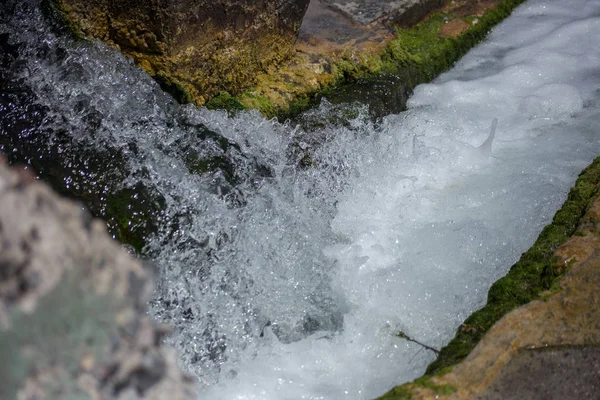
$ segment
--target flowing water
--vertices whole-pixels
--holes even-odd
[[[249,111],[235,115],[177,104],[126,58],[96,42],[77,41],[64,32],[35,0],[6,1],[0,10],[0,148],[11,160],[28,163],[63,193],[83,199],[90,210],[109,219],[114,232],[141,232],[144,255],[158,267],[158,287],[149,311],[158,320],[175,326],[169,341],[180,351],[182,366],[198,377],[200,399],[368,399],[397,384],[419,376],[435,353],[396,336],[399,331],[434,348],[442,347],[471,312],[484,304],[487,290],[527,249],[564,200],[577,175],[600,152],[600,1],[531,0],[520,7],[480,45],[434,83],[417,87],[406,112],[373,123],[363,105],[334,106],[325,102],[293,122],[282,124]],[[113,216],[126,211],[126,221]]]

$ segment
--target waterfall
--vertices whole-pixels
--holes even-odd
[[[406,112],[373,122],[363,104],[333,105],[324,100],[320,106],[287,123],[265,119],[256,112],[227,113],[177,104],[131,61],[100,43],[77,40],[64,31],[36,0],[7,0],[0,8],[0,152],[31,167],[63,193],[80,199],[94,214],[107,218],[114,234],[127,238],[157,270],[158,287],[149,308],[153,317],[174,327],[168,342],[179,350],[182,366],[199,379],[199,399],[369,399],[398,384],[419,376],[436,353],[397,335],[399,331],[432,348],[441,348],[470,313],[485,304],[487,290],[527,249],[564,200],[578,173],[600,152],[600,111],[600,3],[587,1],[529,0],[450,70],[431,83],[417,87]]]

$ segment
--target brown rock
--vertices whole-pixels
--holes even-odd
[[[503,0],[452,0],[446,2],[446,6],[443,8],[444,12],[451,13],[462,17],[471,16],[483,16],[486,11],[495,8]]]
[[[137,0],[54,0],[69,20],[74,21],[85,35],[102,40],[119,48],[159,81],[163,87],[178,95],[180,100],[202,102],[201,98],[210,97],[224,90],[236,93],[252,84],[258,71],[264,71],[293,55],[297,33],[310,0],[281,0],[276,2],[267,0],[225,0],[217,2],[206,0]]]
[[[452,20],[445,24],[440,28],[439,37],[455,37],[459,36],[462,32],[466,31],[471,26],[467,22],[459,18]]]

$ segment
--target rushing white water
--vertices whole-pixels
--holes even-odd
[[[47,135],[48,146],[65,145],[73,152],[119,151],[124,160],[116,189],[143,186],[162,199],[158,231],[148,238],[147,253],[159,267],[159,284],[150,313],[176,328],[169,341],[181,351],[182,366],[199,376],[199,399],[368,399],[421,374],[434,355],[418,345],[396,337],[398,330],[435,348],[445,345],[463,319],[484,303],[487,290],[530,245],[560,205],[578,173],[600,151],[600,46],[600,1],[530,0],[451,70],[431,84],[418,87],[405,113],[387,117],[375,126],[358,106],[347,112],[327,103],[303,116],[308,132],[294,125],[263,120],[255,111],[230,117],[225,113],[177,105],[129,61],[99,44],[73,41],[53,32],[33,1],[7,1],[12,17],[0,16],[0,32],[20,53],[2,60],[0,71],[32,92],[44,118],[24,136]],[[235,170],[235,179],[228,178],[226,169],[196,174],[185,163],[190,154],[226,160]],[[33,118],[20,103],[1,103],[0,112]],[[359,115],[341,126],[321,124],[355,112]],[[310,152],[314,167],[297,167],[305,152]],[[495,136],[487,141],[494,118],[499,119]]]
[[[442,347],[468,314],[483,305],[488,286],[505,272],[531,244],[563,200],[576,174],[599,152],[600,46],[600,2],[529,1],[492,32],[487,41],[469,53],[456,67],[431,84],[418,87],[409,103],[409,112],[385,118],[381,128],[365,137],[351,137],[340,132],[332,132],[333,142],[320,152],[318,159],[343,158],[348,175],[344,189],[337,196],[336,211],[330,225],[338,243],[320,247],[329,261],[332,291],[343,301],[343,327],[334,333],[318,333],[297,342],[284,344],[271,335],[264,338],[266,344],[227,368],[237,371],[235,377],[223,379],[203,392],[200,398],[247,399],[300,399],[371,398],[397,384],[419,376],[434,355],[414,344],[404,342],[393,335],[398,329],[431,346]],[[492,147],[482,146],[488,135],[493,118],[500,120]]]

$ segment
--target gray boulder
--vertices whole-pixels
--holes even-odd
[[[59,197],[44,184],[37,182],[29,171],[9,167],[0,159],[0,361],[0,399],[168,399],[194,399],[194,382],[178,368],[174,352],[160,344],[168,328],[155,324],[146,314],[146,305],[153,288],[151,273],[108,236],[104,222],[93,218],[77,204]]]

